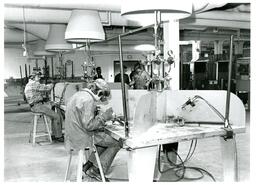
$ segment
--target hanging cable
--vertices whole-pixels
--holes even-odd
[[[168,152],[165,152],[166,157],[169,163],[173,166],[175,167],[169,168],[166,170],[162,171],[160,168],[160,157],[161,149],[159,146],[158,159],[158,169],[160,173],[164,173],[173,169],[177,167],[178,166],[183,165],[180,163],[181,164],[177,164],[171,161],[168,156]],[[192,156],[195,150],[197,144],[197,140],[195,140],[195,145],[194,142],[194,140],[192,140],[190,146],[188,153],[184,161],[183,161],[184,163],[188,161]],[[192,154],[191,152],[192,149]],[[193,147],[193,143],[194,145]]]
[[[197,145],[197,140],[193,141],[192,139],[188,153],[184,161],[182,159],[178,153],[173,149],[172,150],[173,153],[179,158],[180,162],[179,164],[174,163],[176,162],[171,161],[168,155],[168,152],[165,152],[166,157],[171,167],[167,169],[162,171],[160,167],[160,155],[161,151],[159,146],[158,161],[158,169],[160,173],[165,173],[168,171],[173,170],[175,171],[175,175],[179,178],[172,181],[170,182],[175,182],[179,181],[183,179],[190,180],[198,180],[203,178],[204,177],[204,173],[208,175],[214,181],[216,181],[214,177],[211,173],[204,169],[198,167],[186,166],[185,167],[185,162],[189,161],[190,159],[193,155],[195,151],[195,149]],[[200,175],[201,176],[195,177],[186,177],[185,174],[188,169],[197,171]]]
[[[191,146],[190,146],[190,149],[189,152],[186,158],[185,158],[184,162],[186,162],[190,160],[191,157],[192,157],[195,151],[197,145],[197,139],[195,140],[195,143],[192,151],[191,154],[190,154],[191,148],[192,148],[192,144],[193,144],[193,142],[191,142]],[[194,141],[194,140],[191,140]],[[190,154],[190,155],[189,155]]]
[[[198,95],[196,95],[191,99],[189,99],[186,103],[182,105],[182,109],[186,107],[185,106],[190,104],[191,106],[195,106],[195,101],[198,99],[200,99],[204,101],[216,114],[220,117],[224,124],[225,118],[225,117],[211,104],[205,99],[202,97]]]
[[[180,178],[170,181],[173,182],[177,182],[183,179],[185,174],[185,167],[184,162],[180,156],[181,155],[177,155],[179,154],[173,149],[172,148],[172,153],[173,151],[178,158],[179,158],[180,162],[180,164],[176,165],[178,164],[172,163],[174,165],[173,169],[179,168],[178,169],[182,170],[182,172],[181,176],[178,177]],[[169,158],[167,154],[167,160]]]
[[[26,40],[26,29],[25,16],[25,12],[24,5],[22,11],[23,9],[23,31],[24,29],[23,34],[23,45],[22,46],[24,50],[23,55],[23,56],[27,56]]]
[[[159,147],[158,156],[158,171],[161,173],[166,173],[166,172],[174,169],[176,167],[174,166],[172,167],[162,171],[160,166],[161,162],[160,160],[161,156],[160,157],[161,151],[161,147]]]
[[[211,176],[211,178],[214,182],[216,181],[213,175],[206,170],[198,167],[193,167],[185,166],[185,170],[190,169],[198,171],[201,175],[202,176],[196,177],[186,177],[186,176],[182,174],[183,175],[180,175],[177,173],[183,169],[178,169],[175,173],[176,176],[181,177],[184,179],[189,180],[198,180],[203,178],[204,176],[203,172],[204,173],[206,173],[210,178]]]

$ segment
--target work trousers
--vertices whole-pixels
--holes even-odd
[[[118,141],[114,139],[110,136],[106,134],[103,132],[96,132],[94,135],[94,143],[96,146],[98,153],[99,154],[101,163],[104,173],[106,173],[111,165],[117,153],[121,148],[119,145]],[[95,156],[94,154],[91,154],[89,158],[89,161],[92,162],[95,167],[98,167]]]
[[[37,103],[39,104],[35,104],[32,108],[31,106],[31,111],[34,112],[38,113],[42,113],[51,118],[52,122],[52,135],[56,137],[56,138],[60,138],[62,135],[62,125],[60,115],[53,110],[51,109],[51,105],[50,103],[46,103],[42,104],[43,103]]]

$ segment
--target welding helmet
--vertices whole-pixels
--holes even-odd
[[[94,85],[95,83],[97,90],[98,88],[97,95],[97,96],[101,98],[101,101],[103,101],[110,97],[110,90],[109,86],[106,81],[105,81],[102,79],[97,79],[94,81]]]

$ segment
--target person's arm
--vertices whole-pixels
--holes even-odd
[[[146,82],[145,86],[148,87],[148,86],[151,81],[150,75],[145,71],[143,71],[144,75],[145,80],[146,78]]]
[[[129,85],[130,87],[134,86],[135,82],[134,77],[134,72],[131,72],[130,75],[130,81]]]
[[[48,85],[38,83],[37,86],[37,90],[42,92],[49,91],[53,88],[53,84],[46,84]]]
[[[112,116],[111,111],[96,115],[95,114],[96,107],[93,100],[88,100],[83,103],[83,109],[79,111],[82,111],[82,123],[85,129],[89,131],[98,130],[104,128],[105,126],[106,121],[110,120]]]
[[[96,130],[104,127],[105,121],[100,115],[96,115],[95,117],[95,111],[96,107],[93,100],[85,100],[85,101],[78,103],[81,104],[76,107],[76,108],[78,112],[81,112],[81,119],[83,127],[87,130],[90,131]]]

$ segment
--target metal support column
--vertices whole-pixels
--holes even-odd
[[[227,128],[229,125],[229,120],[230,104],[230,96],[231,82],[232,68],[233,52],[233,35],[231,35],[230,40],[230,51],[229,62],[228,77],[228,81],[227,94],[226,101],[225,122],[225,127]]]
[[[126,138],[129,137],[129,130],[128,117],[127,106],[126,95],[124,79],[123,61],[122,49],[122,45],[121,36],[120,34],[118,38],[119,44],[119,51],[120,65],[121,81],[122,93],[123,109],[124,118],[125,126],[125,136]]]
[[[54,68],[53,61],[53,57],[51,57],[51,62],[52,74],[52,78],[54,78]]]

